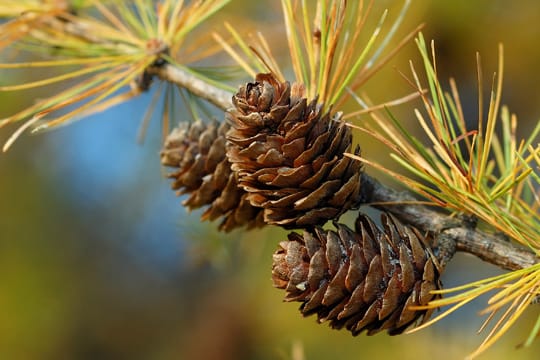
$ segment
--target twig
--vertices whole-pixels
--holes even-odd
[[[455,241],[456,250],[472,254],[485,261],[507,270],[515,270],[528,267],[540,262],[540,258],[526,249],[519,248],[507,241],[501,240],[497,235],[486,233],[468,226],[462,221],[422,205],[410,204],[417,201],[409,192],[399,192],[387,187],[368,175],[364,173],[361,185],[364,196],[363,202],[385,211],[391,212],[403,222],[417,227],[423,231],[437,234],[443,234],[445,238]],[[232,94],[228,92],[217,88],[170,64],[166,64],[152,71],[162,79],[174,83],[205,99],[225,111],[232,106],[231,102]]]
[[[168,63],[157,67],[149,68],[147,72],[158,76],[163,80],[176,84],[192,93],[196,96],[206,100],[224,111],[228,110],[232,105],[231,101],[232,95],[230,92],[220,89],[212,85],[207,83],[193,75]]]
[[[528,267],[540,262],[540,258],[526,249],[517,247],[510,242],[502,240],[495,234],[489,234],[465,225],[462,221],[422,205],[413,205],[409,203],[415,198],[407,192],[398,192],[385,186],[378,181],[364,173],[362,183],[363,193],[367,195],[363,200],[367,203],[377,203],[374,207],[390,212],[404,222],[417,227],[424,231],[439,234],[444,234],[447,239],[452,239],[456,244],[456,250],[472,254],[485,261],[507,270],[515,270]]]

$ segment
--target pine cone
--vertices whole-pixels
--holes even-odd
[[[357,204],[360,198],[360,179],[362,171],[361,163],[342,154],[351,150],[352,137],[351,129],[342,122],[340,113],[322,112],[322,104],[318,104],[316,99],[309,102],[304,97],[304,88],[298,84],[280,83],[272,74],[258,74],[255,82],[243,86],[233,98],[234,109],[227,113],[227,120],[233,125],[227,134],[227,155],[232,164],[233,171],[238,173],[239,185],[249,193],[248,198],[253,206],[264,208],[264,219],[266,223],[279,225],[289,228],[321,224],[330,219],[334,219]],[[354,153],[360,153],[358,146]]]
[[[386,329],[390,335],[400,334],[410,325],[418,321],[427,321],[433,310],[414,310],[407,308],[412,305],[425,305],[436,297],[429,292],[440,287],[438,271],[426,248],[422,236],[416,229],[402,225],[392,215],[381,216],[385,231],[379,229],[366,215],[360,215],[356,222],[356,232],[341,224],[336,224],[337,232],[316,227],[313,231],[304,231],[303,236],[294,232],[289,235],[289,241],[282,242],[273,257],[273,281],[275,287],[286,290],[286,301],[297,301],[302,302],[300,309],[304,316],[316,313],[320,322],[328,320],[333,328],[348,328],[355,336],[365,330],[370,335]]]
[[[238,187],[236,176],[231,170],[231,166],[225,154],[225,134],[230,126],[226,123],[220,124],[215,120],[208,124],[198,121],[191,124],[183,123],[172,131],[165,141],[164,147],[161,152],[161,161],[163,165],[178,168],[167,176],[173,180],[172,187],[180,195],[187,194],[191,195],[182,203],[190,210],[202,207],[208,206],[201,216],[202,220],[214,220],[218,218],[224,218],[218,228],[223,231],[229,231],[237,227],[246,226],[250,228],[262,226],[262,210],[252,206],[247,199],[245,191]]]

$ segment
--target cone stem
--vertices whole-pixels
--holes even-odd
[[[438,234],[445,234],[445,239],[450,239],[456,242],[456,250],[472,254],[485,261],[507,270],[515,270],[528,267],[540,262],[540,258],[526,249],[516,247],[509,242],[500,239],[497,235],[485,233],[466,224],[465,222],[433,210],[423,205],[412,205],[411,202],[418,201],[410,193],[396,191],[382,184],[377,180],[364,173],[362,177],[361,188],[363,195],[363,203],[373,203],[374,207],[392,213],[402,222],[419,228],[424,231],[428,231]],[[171,64],[165,65],[151,70],[163,80],[176,84],[213,104],[225,112],[232,106],[231,99],[233,94],[225,90],[220,89]]]
[[[157,75],[163,80],[177,85],[189,91],[198,97],[206,100],[225,112],[232,107],[231,99],[233,95],[231,92],[221,89],[202,80],[191,74],[185,70],[170,64],[165,64],[148,70],[149,73]]]

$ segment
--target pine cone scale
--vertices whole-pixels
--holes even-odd
[[[318,288],[321,283],[325,278],[326,273],[324,265],[324,253],[321,249],[311,256],[312,260],[310,263],[308,275],[308,282],[311,289]]]
[[[294,218],[294,217],[289,220],[288,224],[292,224],[301,227],[305,227],[310,226],[315,223],[325,223],[329,219],[336,218],[341,214],[340,210],[335,208],[329,207],[324,208],[320,208],[311,210],[307,212],[303,215],[299,217]]]
[[[381,287],[383,287],[383,283],[382,283],[384,275],[382,270],[381,259],[381,255],[377,255],[371,260],[368,272],[366,276],[363,299],[365,303],[370,303],[374,301],[377,297],[380,291]]]
[[[338,189],[328,201],[328,204],[334,206],[338,206],[341,204],[347,203],[347,198],[355,198],[359,197],[360,190],[357,185],[360,181],[360,174],[358,173],[349,178],[349,180]]]
[[[381,308],[379,312],[379,320],[382,320],[389,316],[398,308],[401,298],[402,293],[400,284],[396,274],[393,275],[388,283],[382,299],[382,304]]]
[[[301,186],[300,185],[299,181],[304,178],[310,174],[310,167],[306,165],[292,168],[283,167],[279,169],[277,175],[269,184],[275,187],[286,188]]]
[[[320,284],[316,291],[312,294],[308,301],[303,303],[301,306],[301,311],[305,316],[309,315],[314,312],[321,307],[324,296],[326,292],[328,286],[328,282],[324,280],[324,282]]]
[[[367,273],[367,267],[365,262],[362,257],[361,250],[358,244],[354,244],[351,251],[350,256],[350,265],[348,273],[345,282],[348,291],[353,292],[354,289],[357,288],[364,277]]]
[[[320,201],[329,198],[333,194],[340,188],[341,182],[338,180],[334,180],[325,182],[318,188],[310,193],[302,199],[298,200],[294,204],[294,209],[300,211],[304,210],[308,210],[316,207]]]
[[[328,178],[328,174],[338,161],[337,157],[333,159],[325,162],[317,169],[313,166],[315,173],[310,177],[305,180],[299,184],[300,188],[314,189],[326,178]]]
[[[298,138],[293,140],[287,141],[287,139],[284,139],[284,144],[280,147],[287,158],[287,160],[293,164],[293,166],[298,166],[293,161],[300,156],[304,150],[306,145],[306,138]]]
[[[293,167],[300,166],[311,162],[320,154],[327,143],[329,138],[330,133],[326,132],[315,140],[308,149],[299,155],[294,161]]]
[[[285,196],[278,200],[271,200],[267,202],[264,206],[270,209],[274,207],[279,208],[293,206],[296,201],[304,197],[308,194],[308,190],[304,191],[290,194]]]
[[[348,264],[343,264],[345,265],[341,266],[328,285],[327,289],[322,300],[322,304],[326,306],[330,306],[336,303],[344,298],[347,294],[345,283],[345,279],[347,274],[348,268]]]

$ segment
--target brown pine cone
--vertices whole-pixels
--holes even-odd
[[[258,227],[264,225],[262,218],[262,210],[254,207],[248,202],[246,192],[237,186],[236,174],[231,171],[231,166],[225,154],[225,134],[230,126],[226,123],[220,124],[215,120],[208,124],[198,121],[190,124],[182,123],[179,127],[175,128],[167,138],[161,153],[161,163],[177,169],[167,176],[173,180],[172,187],[178,195],[189,194],[189,197],[182,203],[190,210],[208,206],[201,216],[202,220],[214,220],[218,218],[222,218],[219,230],[228,231],[238,227],[245,226],[249,228]]]
[[[249,193],[248,198],[253,206],[264,208],[264,222],[289,228],[323,224],[330,219],[334,219],[357,204],[360,199],[360,179],[363,167],[360,162],[344,156],[343,152],[349,152],[352,145],[351,129],[342,122],[340,113],[323,112],[316,99],[309,102],[304,96],[304,88],[298,84],[280,83],[272,74],[258,74],[255,82],[243,86],[233,98],[234,109],[227,113],[227,120],[233,125],[227,134],[227,155],[232,164],[232,170],[238,174],[239,185]],[[358,146],[354,153],[360,153]]]
[[[403,225],[396,219],[390,215],[383,214],[381,218],[384,225],[384,230],[379,229],[367,216],[361,214],[356,222],[356,232],[344,225],[336,224],[337,232],[316,227],[313,231],[306,231],[301,235],[294,232],[289,235],[289,241],[283,241],[273,257],[273,277],[274,287],[287,290],[285,300],[302,302],[300,309],[304,316],[316,313],[320,322],[328,320],[331,327],[339,329],[344,327],[356,335],[366,330],[369,336],[385,329],[390,335],[400,334],[410,325],[418,321],[426,322],[433,310],[410,310],[409,305],[426,305],[429,301],[438,297],[429,293],[432,290],[440,288],[439,273],[426,247],[423,237],[416,229]]]

